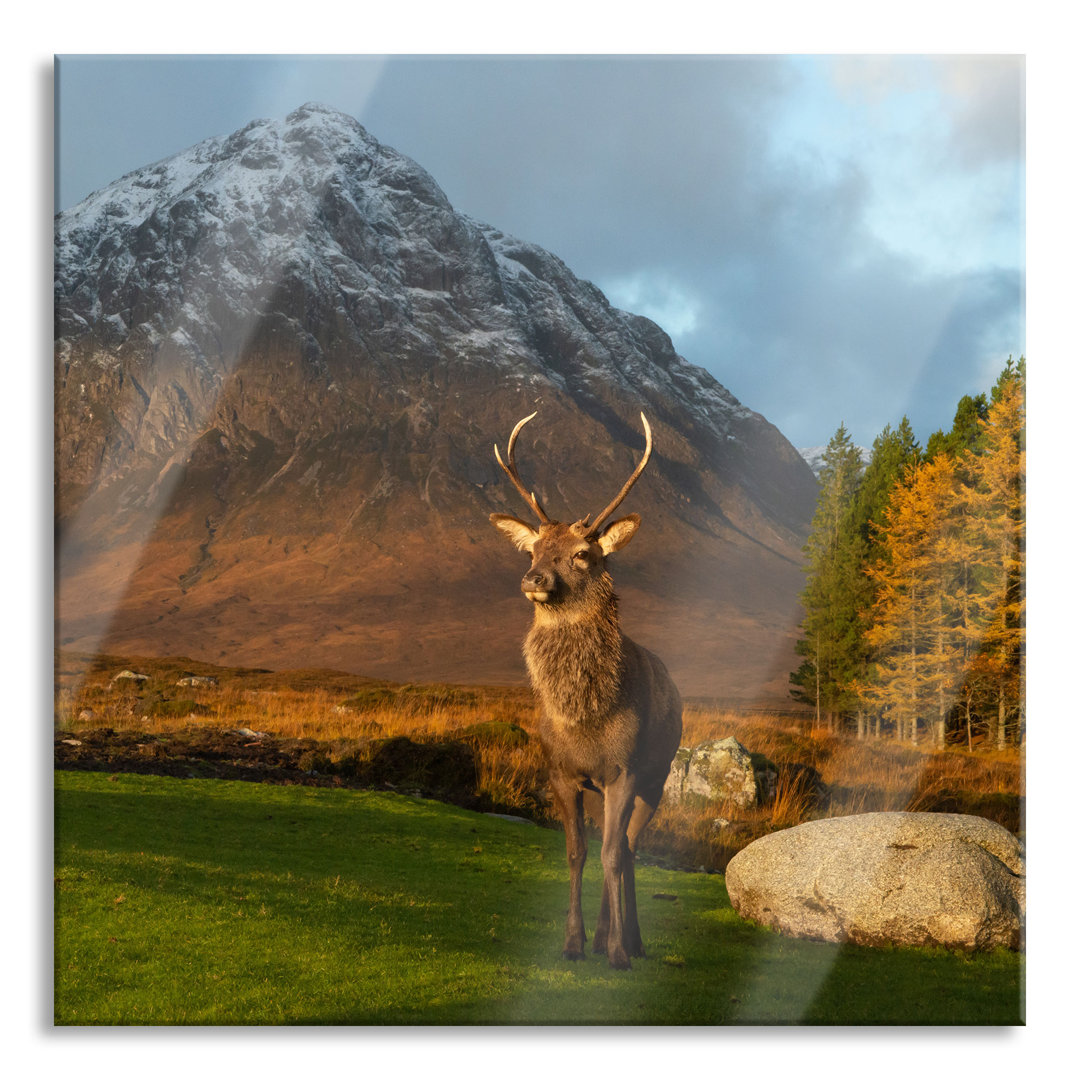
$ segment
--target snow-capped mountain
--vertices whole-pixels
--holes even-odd
[[[520,670],[517,565],[485,520],[492,509],[525,513],[491,454],[521,416],[540,410],[520,441],[521,468],[551,512],[565,519],[596,511],[623,482],[643,444],[638,413],[645,410],[654,431],[654,459],[632,498],[647,523],[615,578],[660,638],[675,626],[705,635],[670,665],[692,671],[703,692],[727,692],[734,680],[709,676],[719,655],[745,647],[746,635],[724,620],[734,612],[785,640],[798,587],[798,552],[814,501],[814,478],[778,430],[674,351],[667,335],[650,320],[619,310],[550,253],[455,212],[431,176],[339,112],[309,103],[280,121],[261,120],[124,176],[55,219],[56,506],[60,536],[60,644],[83,649],[105,645],[267,664],[324,664],[399,678],[512,679]]]

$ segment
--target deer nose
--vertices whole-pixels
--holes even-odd
[[[534,569],[528,572],[524,577],[522,583],[523,590],[528,591],[550,591],[554,585],[554,576],[550,571]]]
[[[530,600],[546,600],[554,590],[555,583],[554,574],[549,571],[532,569],[522,578],[521,589]]]

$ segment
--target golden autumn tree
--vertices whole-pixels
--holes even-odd
[[[982,697],[996,746],[1005,748],[1010,727],[1022,738],[1024,722],[1024,669],[1026,625],[1025,561],[1026,543],[1026,459],[1024,361],[1016,366],[1009,364],[996,385],[978,449],[971,456],[971,482],[965,494],[972,507],[972,518],[983,560],[975,596],[982,633],[980,645],[973,655],[969,677],[971,698]]]
[[[897,738],[918,739],[919,721],[933,722],[935,731],[943,742],[945,718],[959,685],[957,674],[958,648],[952,629],[956,571],[952,521],[957,509],[957,480],[955,464],[947,454],[939,454],[933,461],[909,466],[895,488],[876,536],[878,559],[866,569],[876,589],[866,638],[874,656],[871,677],[857,689],[868,706],[891,718]]]
[[[964,725],[970,749],[974,722],[985,722],[999,748],[1006,745],[1009,730],[1023,736],[1025,595],[1024,585],[1025,513],[1024,364],[1010,361],[994,389],[992,404],[977,417],[978,431],[960,450],[943,448],[932,459],[909,466],[895,487],[874,537],[876,557],[865,570],[873,585],[874,601],[867,615],[866,643],[873,660],[866,677],[855,688],[863,704],[894,722],[896,737],[917,740],[921,722],[943,746],[950,720]]]

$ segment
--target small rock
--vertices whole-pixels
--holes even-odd
[[[81,746],[83,741],[76,739],[70,738],[61,740],[63,744],[74,746]]]
[[[211,676],[204,676],[190,675],[180,678],[175,685],[180,686],[205,687],[216,687],[218,684],[218,678]]]
[[[680,747],[675,756],[665,788],[665,795],[677,804],[693,800],[727,801],[744,810],[759,802],[759,789],[751,754],[733,737],[704,743],[692,748]]]
[[[139,682],[149,681],[149,675],[142,674],[126,669],[113,676],[112,683],[121,680],[131,680]]]
[[[95,715],[94,710],[90,708],[86,708],[80,711],[78,718],[81,721],[89,721],[93,719]]]
[[[246,738],[257,739],[263,739],[267,737],[266,733],[255,731],[247,727],[239,729],[236,729],[235,733]]]

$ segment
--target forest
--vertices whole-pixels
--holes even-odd
[[[805,552],[807,582],[801,598],[805,612],[797,652],[804,660],[791,677],[793,697],[814,707],[817,721],[835,731],[851,731],[860,738],[931,739],[936,747],[954,743],[1003,749],[1025,743],[1025,360],[1010,357],[990,392],[960,399],[951,431],[936,431],[920,449],[906,417],[877,436],[867,462],[842,423],[828,444],[819,478],[820,492]]]

